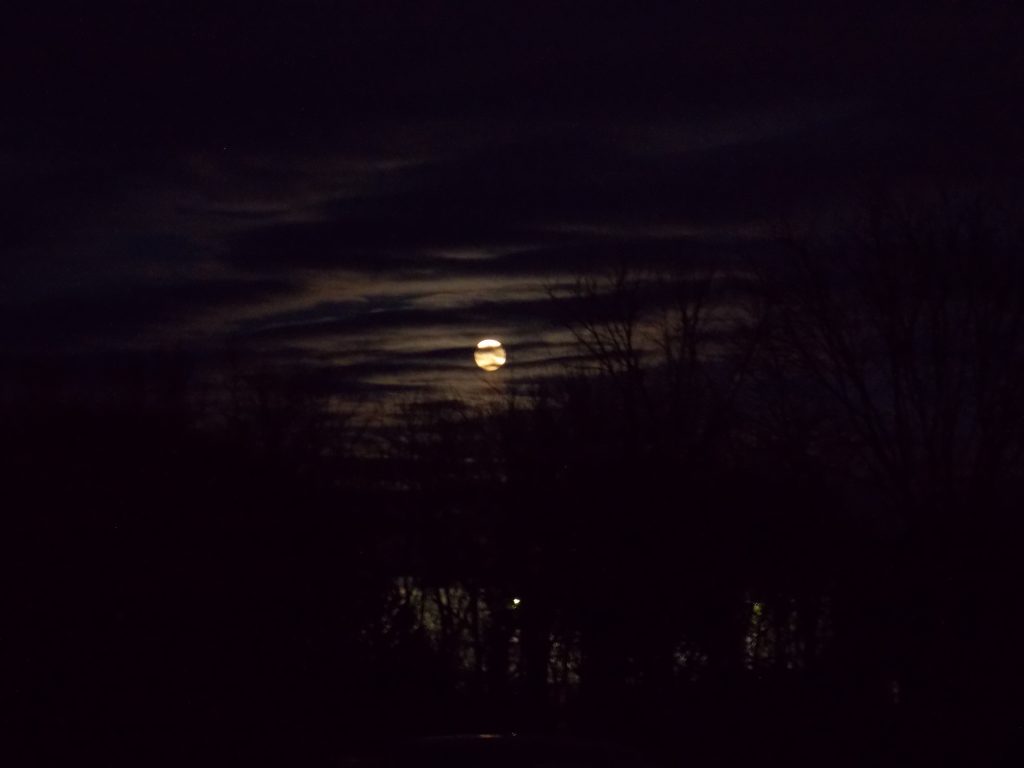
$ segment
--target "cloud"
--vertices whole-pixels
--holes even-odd
[[[324,302],[283,313],[252,317],[235,328],[235,339],[240,345],[260,349],[263,360],[273,360],[281,353],[289,366],[305,361],[315,367],[333,370],[344,380],[347,392],[363,386],[371,390],[376,383],[434,388],[474,385],[465,378],[475,372],[471,354],[477,339],[487,336],[501,338],[507,345],[521,384],[561,374],[565,366],[586,363],[589,359],[568,328],[582,319],[597,320],[615,316],[617,301],[608,295],[574,296],[570,284],[561,285],[559,298],[527,293],[512,298],[463,300],[448,306],[440,301],[425,302],[419,294],[395,295],[374,307],[374,302],[354,301]],[[675,285],[654,281],[641,284],[637,298],[644,311],[655,314],[673,300]],[[727,273],[716,279],[712,306],[719,306],[749,289],[748,277]]]
[[[81,345],[154,344],[153,329],[161,327],[168,328],[172,332],[163,336],[163,341],[173,340],[173,323],[215,309],[240,306],[292,293],[297,287],[289,281],[276,279],[193,279],[159,283],[123,284],[85,294],[63,295],[0,310],[0,339],[6,349],[37,352]]]
[[[391,172],[386,185],[369,183],[364,195],[354,190],[318,206],[302,221],[255,223],[228,238],[223,254],[225,264],[251,273],[300,270],[350,270],[393,275],[434,270],[441,275],[575,271],[623,257],[658,263],[738,249],[751,225],[829,199],[836,188],[848,185],[854,164],[860,160],[863,123],[850,119],[849,124],[792,128],[780,135],[774,125],[767,138],[754,129],[727,145],[683,150],[669,141],[638,151],[631,143],[637,136],[588,136],[560,126],[520,140],[476,138],[470,147],[457,151],[436,150],[434,159]],[[452,259],[445,254],[474,248],[482,258]],[[665,236],[671,229],[689,234]]]
[[[1013,98],[1024,75],[1020,22],[1003,3],[866,2],[826,8],[808,2],[656,3],[642,13],[615,5],[583,9],[556,1],[450,12],[433,4],[391,12],[388,0],[351,9],[311,2],[261,4],[242,18],[209,5],[191,12],[158,3],[130,13],[85,15],[32,12],[28,31],[9,34],[12,66],[0,68],[7,98],[0,164],[11,181],[0,194],[0,247],[4,248],[0,342],[18,348],[156,344],[191,337],[256,344],[269,355],[297,349],[296,367],[332,345],[376,350],[415,349],[422,357],[389,359],[386,365],[426,376],[446,360],[429,357],[429,349],[455,349],[478,331],[527,337],[560,323],[542,290],[577,273],[627,263],[640,270],[735,272],[734,265],[772,252],[763,227],[775,219],[828,214],[877,181],[1020,175],[1016,149],[1021,100]]]

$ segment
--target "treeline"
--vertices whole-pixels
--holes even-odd
[[[981,201],[880,207],[822,237],[780,233],[776,248],[755,260],[653,273],[628,263],[552,294],[581,353],[559,373],[479,403],[414,403],[382,420],[338,404],[316,376],[220,366],[215,379],[175,355],[88,380],[22,364],[7,374],[1,432],[8,561],[6,624],[16,725],[45,752],[115,754],[153,761],[156,743],[169,763],[196,752],[322,757],[368,735],[480,729],[563,729],[632,735],[682,758],[911,763],[945,759],[989,763],[1010,752],[1020,715],[1020,570],[1016,535],[1021,493],[1024,356],[1024,265],[1015,215]]]

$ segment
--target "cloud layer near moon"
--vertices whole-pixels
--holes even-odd
[[[867,192],[892,184],[1020,179],[1022,23],[1007,3],[863,3],[824,11],[810,3],[782,0],[771,4],[743,2],[728,12],[706,3],[675,3],[644,13],[576,11],[557,3],[448,15],[429,3],[430,12],[342,12],[329,3],[266,3],[249,15],[242,35],[236,16],[205,6],[185,24],[170,27],[158,10],[82,17],[38,11],[8,25],[11,66],[0,68],[8,99],[0,140],[0,249],[0,344],[10,360],[21,355],[79,358],[131,351],[183,349],[200,356],[240,348],[269,365],[312,365],[340,392],[436,392],[457,382],[480,329],[516,340],[516,375],[577,354],[546,294],[579,273],[627,261],[643,269],[701,270],[770,254],[772,225],[793,219],[822,221]],[[216,46],[193,38],[196,29],[211,30]]]

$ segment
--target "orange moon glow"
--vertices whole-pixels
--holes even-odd
[[[479,342],[474,353],[474,359],[477,365],[486,372],[495,372],[506,363],[507,358],[505,350],[501,342],[494,339],[486,339]]]

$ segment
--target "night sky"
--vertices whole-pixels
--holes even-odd
[[[480,379],[471,351],[479,338],[498,337],[509,347],[510,364],[500,375],[528,379],[579,353],[559,324],[547,290],[569,284],[579,272],[625,261],[638,267],[733,265],[767,250],[780,222],[826,225],[836,213],[885,187],[988,185],[1010,191],[1020,174],[1024,27],[1012,2],[870,2],[532,3],[301,2],[65,4],[34,3],[0,25],[0,341],[7,360],[47,358],[86,362],[128,352],[177,349],[199,357],[239,348],[273,364],[314,366],[331,373],[339,391],[377,395],[449,391]]]

